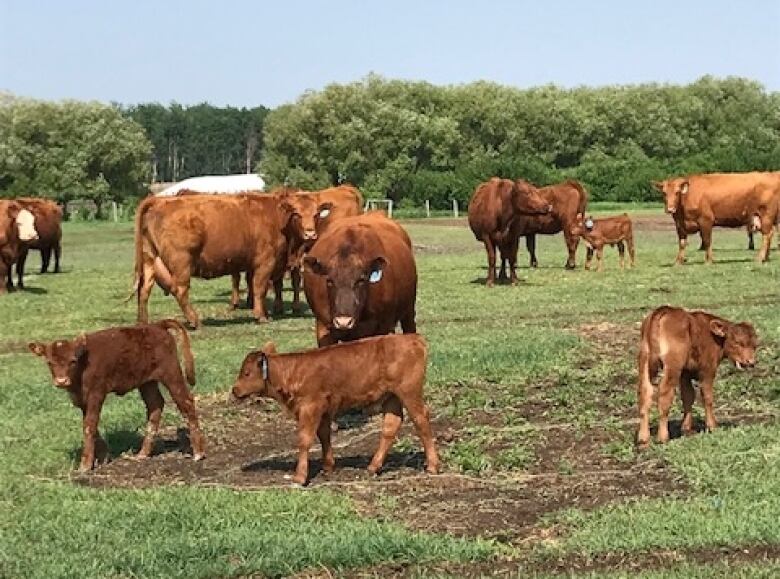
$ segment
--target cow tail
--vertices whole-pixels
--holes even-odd
[[[136,211],[134,229],[134,248],[135,252],[134,263],[134,282],[130,292],[124,301],[126,303],[135,296],[140,301],[140,291],[144,284],[143,271],[143,251],[142,228],[144,215],[151,205],[154,199],[153,197],[148,197],[139,204]]]
[[[184,365],[185,374],[187,381],[190,385],[195,385],[196,381],[194,363],[194,358],[192,353],[190,340],[187,332],[183,325],[174,319],[168,319],[158,322],[159,326],[166,330],[174,330],[179,333],[181,340],[181,348]]]

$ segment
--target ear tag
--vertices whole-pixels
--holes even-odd
[[[326,208],[320,211],[319,216],[321,218],[327,218],[330,213],[330,209]]]
[[[268,374],[269,376],[268,367],[268,360],[266,356],[264,355],[261,360],[261,371],[263,379],[264,380],[268,380]]]
[[[382,278],[383,273],[381,269],[376,270],[372,271],[369,277],[369,283],[375,283],[379,282]]]
[[[594,226],[594,222],[592,218],[588,218],[585,222],[584,224],[586,229],[588,230],[592,230]]]

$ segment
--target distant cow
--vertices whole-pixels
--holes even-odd
[[[521,180],[514,181],[506,179],[493,178],[479,185],[473,194],[469,203],[468,214],[469,225],[476,239],[483,242],[487,253],[488,265],[487,286],[491,288],[495,284],[496,249],[501,253],[501,264],[499,280],[506,280],[506,263],[509,263],[510,283],[517,284],[516,264],[518,237],[517,224],[521,217],[533,215],[541,216],[550,212],[551,204],[541,197],[538,190],[528,182]]]
[[[54,201],[42,199],[25,198],[15,200],[34,215],[35,228],[38,234],[38,238],[22,244],[22,250],[16,265],[16,269],[19,288],[23,287],[24,268],[29,248],[40,250],[41,258],[41,273],[46,273],[49,267],[52,251],[54,252],[54,273],[60,273],[62,226],[62,210]]]
[[[35,219],[33,214],[16,201],[0,200],[0,294],[13,289],[12,272],[13,265],[18,262],[19,257],[24,250],[23,244],[35,240],[39,237],[34,224]]]
[[[646,447],[650,441],[649,415],[653,394],[653,381],[661,370],[663,374],[659,387],[658,402],[659,424],[657,437],[660,444],[669,440],[668,413],[679,385],[683,406],[682,430],[686,435],[693,432],[693,420],[691,412],[695,396],[693,381],[697,381],[700,387],[704,404],[707,430],[711,431],[717,426],[713,410],[713,389],[718,367],[722,359],[729,358],[738,369],[753,367],[756,360],[757,338],[753,326],[748,323],[734,323],[703,311],[687,311],[681,308],[663,306],[650,313],[642,322],[640,350],[638,358],[639,380],[638,389],[639,422],[637,442],[640,447]]]
[[[527,249],[529,253],[531,267],[538,267],[538,261],[536,255],[536,234],[552,235],[562,231],[568,252],[567,260],[565,265],[566,269],[574,269],[576,265],[576,255],[579,239],[572,231],[576,221],[577,214],[585,214],[587,208],[588,196],[586,191],[581,184],[574,180],[568,180],[562,183],[545,187],[539,188],[538,192],[545,201],[551,205],[552,209],[550,213],[545,215],[523,216],[518,219],[517,228],[518,235],[525,236]]]
[[[181,337],[185,372],[189,385],[195,385],[194,362],[186,330],[176,320],[164,320],[154,324],[112,328],[83,335],[73,340],[59,340],[49,343],[34,342],[29,344],[31,352],[46,359],[55,386],[68,392],[75,406],[82,410],[84,442],[80,465],[82,471],[92,469],[96,461],[101,462],[108,459],[108,446],[99,434],[98,425],[102,406],[107,395],[112,392],[120,396],[138,388],[146,406],[148,423],[145,437],[137,458],[150,457],[165,403],[157,383],[162,382],[169,392],[178,409],[187,420],[194,461],[205,457],[205,442],[199,428],[197,412],[192,395],[184,381],[177,354],[175,340],[168,330],[175,330]]]
[[[272,196],[258,195],[234,195],[228,196],[195,195],[175,198],[147,198],[140,204],[136,214],[135,237],[135,284],[138,300],[138,321],[148,322],[148,300],[155,281],[176,298],[186,318],[193,328],[199,326],[199,318],[189,302],[189,288],[192,275],[208,279],[248,271],[252,280],[254,292],[253,314],[259,323],[267,320],[264,299],[269,281],[282,273],[287,261],[290,235],[291,208]]]
[[[381,468],[400,428],[405,408],[415,425],[424,447],[428,473],[438,473],[439,461],[429,420],[429,411],[424,402],[423,395],[427,356],[427,347],[423,338],[416,334],[374,337],[299,353],[277,354],[273,343],[268,343],[262,350],[253,352],[245,358],[231,394],[238,399],[254,394],[275,399],[296,418],[298,429],[298,461],[293,481],[301,486],[308,481],[308,455],[316,434],[322,444],[323,470],[326,474],[334,471],[335,461],[331,439],[331,423],[339,413],[352,408],[366,408],[384,413],[383,427],[378,448],[367,469],[375,475]]]
[[[605,245],[617,246],[621,270],[625,264],[625,250],[627,245],[630,261],[630,267],[635,266],[635,253],[632,222],[627,213],[623,215],[612,217],[597,219],[590,217],[586,219],[582,214],[577,214],[577,220],[571,231],[574,235],[582,237],[587,245],[587,255],[585,265],[585,270],[590,270],[593,254],[596,253],[598,263],[597,270],[603,272],[603,249]]]
[[[417,273],[410,239],[402,227],[379,212],[344,218],[328,227],[304,260],[304,290],[309,304],[316,318],[316,333],[319,346],[328,345],[338,341],[348,341],[368,336],[393,333],[399,321],[404,333],[416,333],[415,312]]]
[[[713,263],[712,240],[712,230],[714,226],[731,227],[745,227],[762,233],[762,246],[757,255],[757,260],[763,262],[768,260],[771,240],[780,210],[780,173],[713,173],[674,178],[652,184],[664,194],[666,212],[673,217],[678,236],[679,248],[675,264],[683,264],[685,260],[685,250],[688,234],[700,232],[706,262]]]

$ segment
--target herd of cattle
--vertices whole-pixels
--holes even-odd
[[[426,342],[416,334],[415,314],[417,273],[411,240],[401,225],[379,213],[362,213],[362,194],[352,186],[340,186],[314,192],[283,189],[269,194],[208,195],[184,193],[174,197],[148,197],[138,206],[135,222],[135,294],[139,324],[81,335],[77,339],[29,344],[31,352],[46,359],[55,385],[68,391],[83,414],[84,447],[80,467],[87,470],[107,457],[107,447],[98,431],[99,412],[108,393],[124,394],[138,388],[147,408],[148,426],[139,457],[149,457],[165,403],[157,384],[162,383],[188,422],[194,459],[205,457],[205,445],[192,395],[185,382],[195,384],[194,362],[186,329],[173,319],[149,324],[148,300],[155,284],[176,299],[190,327],[197,328],[201,320],[189,301],[190,279],[232,276],[231,306],[238,308],[240,276],[246,277],[248,301],[258,322],[269,320],[264,303],[269,286],[275,290],[274,313],[282,312],[282,281],[289,270],[294,292],[293,310],[300,311],[300,284],[315,318],[317,349],[280,355],[271,343],[246,356],[231,394],[238,399],[254,394],[271,397],[288,409],[298,422],[299,454],[294,482],[304,484],[308,479],[308,451],[316,435],[322,444],[325,473],[334,468],[330,426],[339,412],[356,407],[384,413],[380,443],[368,470],[379,471],[398,431],[406,408],[423,442],[428,472],[438,472],[439,463],[423,393],[427,355]],[[485,244],[488,258],[487,286],[496,282],[496,253],[502,258],[498,278],[515,284],[519,237],[525,237],[532,267],[536,267],[535,235],[563,232],[568,252],[566,268],[573,268],[580,237],[588,244],[587,269],[595,252],[601,270],[604,245],[617,245],[623,267],[625,247],[634,266],[635,255],[632,222],[627,215],[598,219],[586,218],[588,195],[575,180],[539,189],[526,181],[494,178],[478,186],[469,205],[468,222],[476,238]],[[679,387],[684,407],[683,431],[692,430],[693,380],[701,385],[708,429],[714,428],[713,384],[719,363],[727,358],[740,368],[754,366],[757,337],[750,323],[736,323],[708,314],[664,306],[648,315],[642,326],[639,360],[639,446],[649,444],[648,416],[655,378],[663,368],[658,397],[660,443],[668,440],[668,411]],[[780,173],[702,174],[653,184],[664,193],[667,212],[673,216],[679,239],[678,264],[683,262],[687,234],[700,232],[708,261],[712,261],[712,226],[743,227],[764,237],[757,259],[766,261],[780,208]],[[23,287],[24,259],[29,248],[40,249],[44,272],[54,251],[55,271],[59,271],[62,214],[55,204],[40,200],[0,201],[0,271],[12,289],[11,268],[16,263],[19,287]],[[185,371],[183,375],[170,329],[180,334]],[[404,335],[393,334],[399,322]]]

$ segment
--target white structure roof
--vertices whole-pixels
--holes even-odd
[[[258,174],[239,174],[235,175],[213,176],[204,176],[188,178],[173,185],[156,194],[158,196],[172,196],[177,195],[180,191],[185,189],[200,193],[219,194],[234,194],[251,191],[260,191],[264,190],[265,184],[263,179]]]

